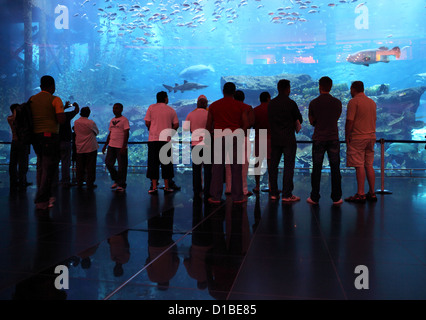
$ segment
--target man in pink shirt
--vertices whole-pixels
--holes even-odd
[[[165,185],[164,189],[164,193],[175,192],[171,185],[171,182],[174,176],[173,162],[166,163],[160,159],[160,150],[170,142],[172,137],[179,126],[178,118],[175,110],[168,105],[168,95],[164,90],[156,94],[157,103],[149,106],[144,119],[149,132],[148,143],[148,159],[147,178],[151,179],[152,185],[149,191],[149,194],[156,194],[158,191],[158,182],[160,171],[160,166]]]
[[[376,139],[376,103],[364,94],[364,84],[360,81],[354,81],[350,87],[352,99],[349,102],[347,108],[346,124],[345,129],[345,137],[347,145],[347,167],[355,167],[356,171],[357,187],[358,185],[357,193],[353,196],[346,198],[344,201],[362,203],[367,200],[378,201],[374,190],[375,182],[375,174],[373,166],[374,156],[374,147]],[[366,177],[369,185],[369,191],[366,195],[364,189],[365,179]]]

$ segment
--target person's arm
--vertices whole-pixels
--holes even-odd
[[[99,133],[99,130],[95,122],[93,120],[93,125],[92,129],[96,137]]]
[[[105,154],[106,149],[109,143],[110,139],[111,132],[110,131],[107,137],[107,139],[102,149],[102,153]]]
[[[250,105],[250,109],[248,113],[249,128],[250,128],[254,127],[255,123],[255,115],[254,110]]]
[[[149,132],[150,129],[151,123],[151,121],[149,121],[145,120],[145,124]]]
[[[247,112],[242,112],[242,128],[244,131],[245,132],[250,128],[249,113]]]
[[[210,111],[208,113],[206,125],[206,130],[210,132],[212,135],[213,131],[213,117]]]
[[[125,153],[127,149],[128,141],[130,133],[129,135],[129,133],[130,129],[127,129],[125,130],[124,131],[123,145],[121,149],[120,148],[120,153]]]
[[[347,118],[345,125],[345,139],[346,143],[349,143],[351,138],[351,135],[353,130],[354,122],[353,120],[348,120]]]

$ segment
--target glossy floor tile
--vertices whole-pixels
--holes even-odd
[[[35,186],[31,186],[25,191],[9,193],[8,174],[3,170],[0,177],[0,299],[137,300],[201,301],[230,300],[426,300],[426,178],[392,177],[386,178],[386,186],[393,194],[379,195],[376,203],[356,204],[344,203],[340,206],[333,206],[330,197],[330,177],[323,174],[319,206],[312,206],[305,202],[310,193],[310,177],[306,174],[296,173],[294,194],[301,196],[301,201],[290,205],[270,200],[265,192],[249,197],[246,204],[235,204],[224,196],[221,204],[213,206],[193,197],[191,172],[177,172],[175,180],[183,189],[172,194],[164,194],[162,190],[155,196],[148,195],[149,183],[144,172],[128,174],[128,187],[125,193],[118,193],[110,189],[111,182],[107,173],[102,171],[97,173],[97,189],[90,191],[73,187],[69,189],[58,188],[54,207],[47,212],[37,212],[34,206]],[[355,179],[350,173],[343,176],[343,193],[345,197],[355,192]],[[66,274],[54,269],[58,266],[66,266],[68,280],[58,285],[68,284],[68,289],[56,290],[55,283]],[[34,180],[35,172],[30,172],[30,180]],[[254,187],[254,181],[250,176],[249,185]]]

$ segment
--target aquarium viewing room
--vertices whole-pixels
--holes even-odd
[[[269,307],[281,311],[279,301],[426,300],[426,1],[417,0],[0,0],[0,227],[0,300],[141,300],[144,307],[165,316],[180,315],[192,317],[262,316]]]

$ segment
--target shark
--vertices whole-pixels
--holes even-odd
[[[390,61],[389,56],[395,56],[398,60],[401,55],[401,51],[399,47],[395,47],[390,50],[386,47],[379,47],[381,48],[360,51],[350,55],[347,57],[347,61],[354,64],[360,64],[368,67],[369,65],[374,63],[383,62],[387,63]]]
[[[185,91],[197,90],[202,89],[207,87],[207,85],[204,85],[193,82],[189,82],[186,80],[184,80],[184,83],[180,85],[176,83],[174,87],[163,84],[163,86],[170,92],[174,91],[172,92],[176,93],[177,91],[181,91],[182,93]]]

